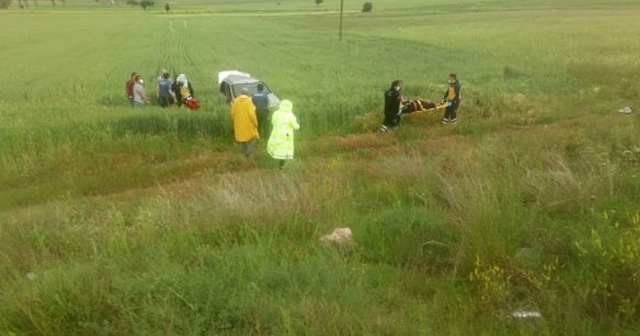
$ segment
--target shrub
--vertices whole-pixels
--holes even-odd
[[[371,2],[368,2],[364,3],[363,7],[362,12],[371,12],[372,10],[372,4]]]
[[[11,2],[11,0],[0,0],[0,9],[6,9],[10,6]]]
[[[618,215],[613,211],[604,211],[601,219],[592,224],[590,228],[584,228],[590,233],[578,235],[574,241],[574,264],[579,274],[591,274],[583,279],[581,285],[574,288],[585,303],[585,310],[594,316],[601,316],[606,313],[617,318],[633,321],[640,318],[640,259],[640,212]]]

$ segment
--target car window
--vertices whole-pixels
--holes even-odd
[[[233,90],[236,96],[240,94],[241,90],[245,87],[249,89],[249,94],[250,96],[257,92],[257,85],[261,82],[257,82],[253,83],[237,84],[233,85]],[[270,91],[267,86],[266,86],[263,82],[264,88],[263,92],[270,93]]]
[[[220,86],[220,91],[225,98],[228,104],[229,103],[230,103],[232,98],[231,97],[230,87],[228,83],[223,82]]]
[[[224,94],[224,95],[228,95],[229,93],[229,86],[228,84],[223,82],[220,86],[220,92]]]

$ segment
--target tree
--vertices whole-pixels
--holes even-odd
[[[170,10],[170,6],[167,2],[165,6],[165,11],[168,13]]]
[[[318,6],[322,5],[323,1],[324,0],[315,0],[315,4]]]
[[[141,1],[140,2],[140,6],[144,9],[142,10],[147,10],[148,7],[151,7],[155,5],[155,2],[152,0],[143,0]]]
[[[11,2],[11,0],[0,0],[0,9],[6,9],[10,6]]]
[[[362,12],[371,12],[372,10],[372,3],[370,2],[365,2],[363,6]]]

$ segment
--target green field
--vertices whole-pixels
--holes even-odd
[[[319,7],[312,1],[169,1],[172,10],[165,14],[163,1],[146,11],[120,3],[68,0],[64,3],[40,1],[20,10],[16,1],[0,12],[1,97],[0,102],[0,336],[35,335],[636,335],[640,333],[640,86],[640,5],[634,0],[388,0],[372,1],[373,12],[361,13],[363,2],[345,1],[340,40],[340,1],[327,0]],[[296,136],[296,159],[281,173],[260,142],[255,158],[246,160],[233,140],[228,106],[217,90],[217,72],[230,69],[244,70],[266,81],[279,97],[291,100],[302,127]],[[456,72],[464,87],[458,125],[440,126],[441,111],[404,116],[400,127],[385,134],[377,133],[382,117],[382,94],[394,78],[405,81],[404,97],[440,100],[450,72]],[[150,96],[161,68],[188,75],[202,104],[201,110],[162,109],[154,102],[139,111],[129,107],[123,86],[131,71],[142,73]],[[319,241],[336,227],[351,227],[354,243],[337,246]],[[538,317],[521,317],[518,312],[537,312]],[[617,112],[627,106],[633,113]]]

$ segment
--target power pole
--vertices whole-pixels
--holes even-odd
[[[342,37],[343,15],[343,6],[344,0],[341,0],[340,7],[340,14],[339,31],[339,40],[342,41]]]

